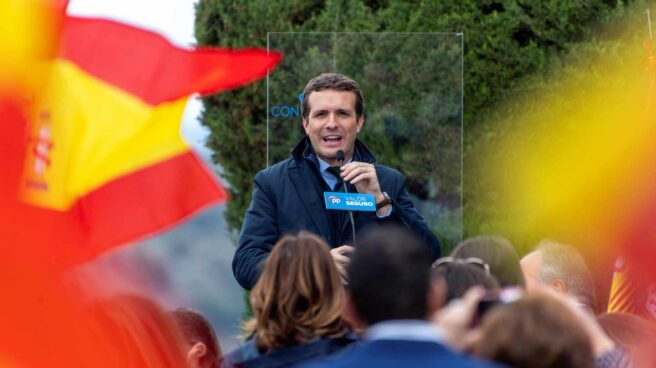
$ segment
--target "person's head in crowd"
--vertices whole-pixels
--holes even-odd
[[[186,366],[184,343],[184,338],[176,323],[168,313],[153,301],[144,297],[133,295],[122,295],[92,302],[88,307],[87,315],[95,347],[104,352],[103,359],[107,366],[131,368],[178,368]]]
[[[451,257],[444,257],[433,262],[431,275],[433,280],[442,280],[446,287],[446,294],[444,300],[444,304],[448,303],[453,300],[461,298],[469,289],[475,286],[480,286],[487,290],[495,290],[499,288],[498,282],[490,273],[489,266],[483,261],[477,258],[471,258],[467,260],[459,259]]]
[[[337,164],[337,151],[343,150],[347,160],[352,156],[355,140],[364,123],[364,101],[361,89],[357,82],[341,74],[331,73],[323,73],[309,81],[304,90],[301,105],[301,113],[303,120],[303,126],[317,156],[325,162]]]
[[[308,232],[302,231],[295,235],[286,235],[277,242],[266,262],[262,275],[251,292],[250,299],[254,317],[254,324],[257,347],[264,352],[274,349],[279,349],[307,343],[320,337],[330,338],[343,336],[346,332],[342,320],[344,297],[344,289],[338,272],[326,243],[317,236]]]
[[[656,342],[656,325],[653,321],[649,321],[633,314],[625,313],[607,313],[597,316],[599,323],[608,336],[622,349],[630,353],[635,353],[646,347],[646,344],[651,344],[652,347]]]
[[[474,355],[516,368],[594,368],[594,357],[593,348],[584,327],[578,320],[577,316],[558,300],[543,294],[528,294],[517,301],[491,310],[482,318],[482,336],[474,348]]]
[[[348,268],[349,282],[349,306],[348,311],[352,319],[357,321],[363,328],[388,320],[425,320],[430,312],[434,302],[429,295],[430,289],[430,258],[427,254],[427,248],[411,233],[404,229],[394,226],[378,227],[371,228],[361,236]]]
[[[547,286],[557,291],[571,295],[580,303],[593,311],[595,310],[595,287],[592,275],[582,255],[575,248],[549,240],[544,240],[539,243],[534,251],[526,255],[520,262],[528,290],[534,290],[543,286]]]
[[[524,280],[521,269],[519,265],[519,257],[513,246],[507,239],[497,236],[479,236],[466,239],[462,242],[452,251],[451,256],[455,258],[465,259],[472,258],[479,258],[489,265],[491,274],[495,277],[501,287],[524,286]]]
[[[186,341],[187,353],[187,362],[189,368],[218,368],[222,357],[222,353],[214,329],[208,320],[200,313],[191,309],[185,308],[179,308],[172,312],[172,316],[181,330]]]

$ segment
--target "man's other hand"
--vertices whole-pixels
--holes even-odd
[[[336,248],[331,249],[330,252],[333,259],[338,270],[343,283],[348,285],[347,267],[350,261],[349,254],[354,251],[354,247],[347,245],[343,245]]]
[[[375,203],[379,203],[385,199],[382,193],[379,183],[375,167],[373,164],[362,162],[351,162],[342,166],[341,176],[343,180],[354,185],[359,193],[368,194],[373,194],[374,196]],[[385,216],[389,214],[390,206],[389,204],[376,210],[378,216]]]
[[[382,194],[374,165],[363,162],[351,162],[342,166],[341,173],[343,180],[352,184],[355,186],[359,193],[372,194],[377,197],[382,196]]]

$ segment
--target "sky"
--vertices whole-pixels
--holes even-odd
[[[189,47],[195,45],[194,28],[194,5],[198,0],[70,0],[68,8],[68,14],[89,17],[99,17],[117,20],[144,29],[151,30],[164,36],[174,44],[181,47]],[[183,117],[182,130],[183,135],[196,151],[208,162],[212,152],[205,147],[204,143],[209,133],[208,129],[199,123],[198,118],[202,109],[202,104],[198,98],[191,98],[188,103]]]

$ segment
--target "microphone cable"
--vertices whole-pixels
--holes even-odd
[[[355,225],[353,213],[351,210],[348,210],[351,224],[352,231],[353,247],[357,246],[356,245],[356,238]],[[344,163],[345,155],[343,150],[338,150],[337,153],[337,157],[339,164],[340,170]],[[348,194],[347,183],[342,178],[343,184],[343,191]]]

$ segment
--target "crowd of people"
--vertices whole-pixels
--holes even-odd
[[[306,135],[292,151],[291,157],[256,174],[252,202],[246,211],[232,270],[238,283],[249,291],[253,317],[243,324],[244,344],[224,356],[208,321],[196,312],[186,310],[164,313],[148,300],[130,297],[97,306],[108,348],[123,360],[112,366],[133,367],[243,367],[248,368],[301,367],[446,367],[593,368],[656,368],[656,328],[652,322],[633,315],[616,313],[598,315],[594,281],[584,259],[575,248],[550,240],[544,240],[521,260],[511,242],[499,236],[479,236],[464,240],[446,257],[442,257],[440,243],[416,208],[405,186],[405,177],[398,171],[376,163],[372,152],[356,138],[364,124],[365,99],[358,83],[341,74],[325,73],[310,80],[304,90],[301,111]],[[360,212],[336,211],[322,205],[325,196],[343,193],[368,195],[375,209]],[[153,365],[154,356],[163,360]]]
[[[575,248],[548,240],[541,242],[535,250],[520,260],[513,246],[504,238],[484,236],[467,239],[457,246],[449,257],[441,258],[431,264],[425,245],[408,231],[394,227],[374,227],[360,239],[347,268],[347,284],[342,283],[326,242],[307,232],[285,237],[275,246],[251,295],[254,317],[246,325],[247,339],[244,345],[224,357],[222,367],[281,367],[294,366],[327,367],[376,366],[412,367],[417,366],[463,367],[653,367],[652,353],[656,328],[651,322],[637,316],[619,313],[596,315],[593,279],[584,259]]]
[[[389,367],[489,367],[550,368],[655,367],[656,325],[636,315],[620,313],[595,314],[594,284],[584,260],[575,248],[548,240],[540,243],[535,250],[520,260],[512,245],[501,237],[482,236],[465,240],[448,256],[431,263],[427,248],[421,240],[403,228],[375,226],[362,235],[355,250],[350,255],[346,284],[342,279],[327,244],[318,236],[305,231],[283,237],[274,247],[250,296],[253,317],[243,323],[243,345],[223,355],[211,324],[200,313],[187,309],[165,312],[145,298],[130,296],[117,297],[94,305],[107,347],[123,366],[146,367],[152,366],[206,368],[248,367],[252,368],[295,367],[321,368],[366,366]]]

